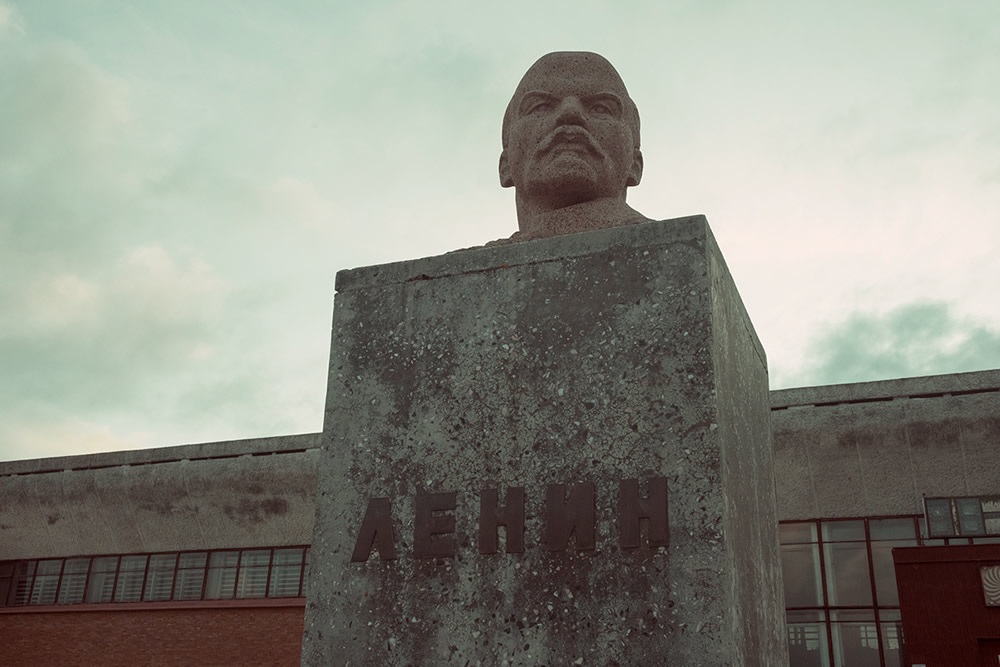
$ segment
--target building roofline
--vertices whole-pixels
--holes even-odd
[[[136,466],[183,461],[232,458],[248,455],[261,456],[301,452],[319,448],[321,433],[300,434],[161,447],[148,449],[140,449],[0,462],[0,476],[36,474],[128,466]]]
[[[983,393],[1000,392],[1000,369],[970,372],[905,378],[866,382],[771,390],[770,397],[772,410],[809,406],[818,407],[849,403],[877,402],[908,398],[926,398]]]

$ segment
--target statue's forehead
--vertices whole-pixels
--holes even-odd
[[[601,91],[612,92],[625,97],[629,96],[623,82],[614,67],[604,58],[596,54],[568,52],[550,54],[539,59],[523,76],[516,93],[516,98],[531,90],[540,90],[565,94],[574,92],[591,93]]]

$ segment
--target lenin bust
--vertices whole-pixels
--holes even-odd
[[[507,107],[502,124],[502,151],[498,167],[502,187],[514,187],[519,230],[510,237],[493,243],[515,242],[643,222],[649,220],[626,204],[626,189],[639,183],[644,165],[640,148],[638,111],[615,68],[603,57],[590,52],[553,52],[542,57],[525,73]]]

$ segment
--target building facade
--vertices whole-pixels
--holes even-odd
[[[7,664],[298,664],[315,505],[319,434],[301,435],[0,463],[0,662]],[[791,664],[800,667],[816,665],[874,666],[976,664],[944,661],[954,650],[987,656],[992,638],[1000,645],[1000,622],[993,624],[985,583],[991,566],[1000,564],[1000,493],[1000,468],[995,451],[1000,440],[1000,371],[981,372],[773,391],[771,397],[778,512]],[[984,606],[982,624],[965,626],[967,636],[935,654],[919,643],[930,635],[929,596],[925,562],[952,563],[952,575],[966,582],[965,596],[951,604]]]

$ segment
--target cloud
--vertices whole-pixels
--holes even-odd
[[[62,456],[148,447],[152,445],[148,432],[117,433],[107,426],[75,418],[68,418],[53,422],[11,423],[0,425],[0,460]]]
[[[0,0],[0,38],[5,33],[11,32],[24,33],[24,23],[16,7],[12,4]]]
[[[800,383],[812,385],[855,382],[967,371],[1000,367],[1000,331],[973,320],[957,316],[946,302],[913,302],[882,314],[856,313],[821,335],[810,345],[807,366],[796,375]]]

